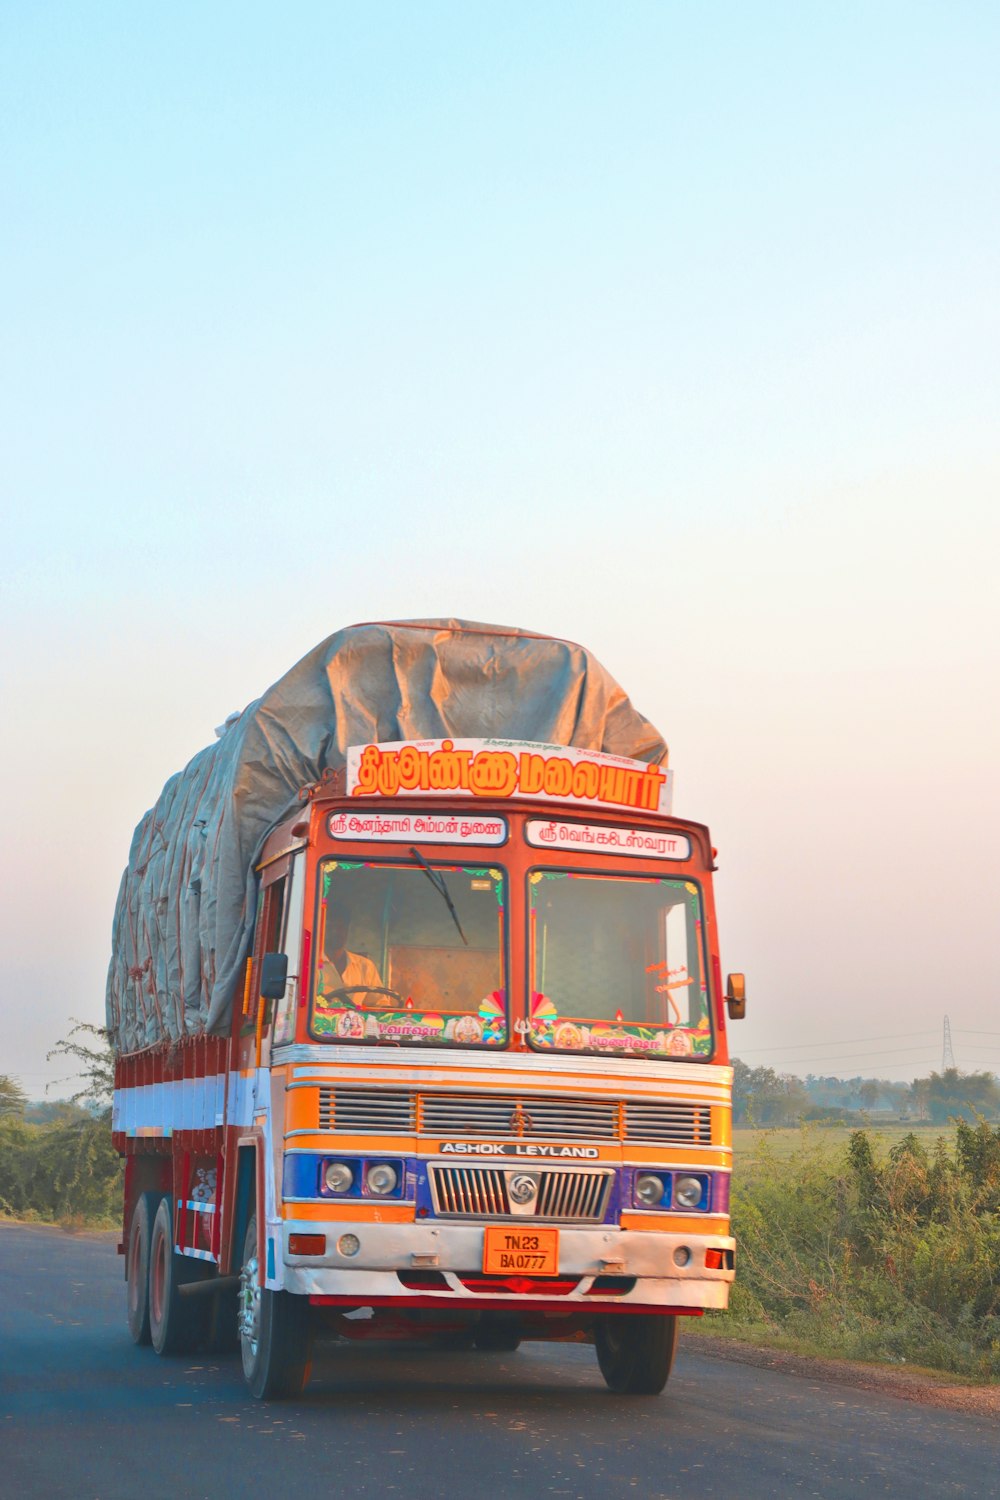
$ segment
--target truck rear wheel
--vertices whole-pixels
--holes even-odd
[[[126,1265],[127,1277],[127,1323],[133,1342],[138,1345],[147,1345],[151,1342],[149,1308],[149,1269],[152,1227],[160,1197],[159,1193],[147,1192],[139,1195],[134,1208],[129,1230]]]
[[[514,1352],[519,1348],[521,1341],[521,1330],[519,1321],[515,1318],[505,1317],[502,1313],[496,1318],[484,1313],[473,1333],[474,1348],[482,1352]]]
[[[300,1394],[307,1383],[311,1369],[312,1328],[307,1298],[262,1287],[259,1283],[256,1217],[251,1217],[245,1238],[239,1295],[239,1320],[242,1360],[245,1379],[252,1395],[261,1400],[289,1398]]]
[[[202,1311],[195,1302],[187,1302],[180,1295],[180,1285],[199,1278],[199,1271],[191,1267],[173,1248],[171,1201],[169,1197],[162,1197],[156,1210],[150,1239],[148,1284],[149,1288],[149,1324],[151,1341],[156,1352],[161,1355],[189,1351],[197,1345],[202,1331]]]
[[[623,1314],[598,1318],[595,1333],[595,1345],[599,1367],[608,1387],[617,1394],[642,1395],[657,1395],[662,1391],[670,1375],[675,1355],[677,1332],[677,1317],[668,1315]]]

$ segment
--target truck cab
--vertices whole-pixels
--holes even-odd
[[[410,791],[360,752],[353,777],[309,788],[304,805],[272,832],[261,853],[257,932],[242,1011],[233,1027],[241,1074],[255,1093],[252,1135],[262,1161],[253,1287],[242,1265],[241,1334],[261,1349],[261,1292],[278,1308],[309,1306],[303,1325],[347,1336],[461,1337],[510,1348],[523,1338],[593,1339],[607,1383],[626,1391],[663,1385],[672,1359],[677,1318],[726,1306],[736,1253],[729,1229],[731,1078],[712,885],[714,854],[706,827],[662,812],[645,769],[619,791],[628,805],[546,794],[543,765],[539,793],[522,799],[505,782],[470,795]]]

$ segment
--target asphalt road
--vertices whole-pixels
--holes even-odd
[[[526,1345],[514,1355],[412,1351],[393,1346],[332,1346],[320,1356],[305,1398],[289,1404],[258,1405],[245,1394],[238,1360],[163,1359],[131,1345],[125,1328],[122,1262],[109,1239],[72,1238],[56,1232],[0,1225],[0,1495],[5,1500],[156,1500],[219,1497],[324,1500],[328,1497],[559,1497],[610,1500],[626,1497],[825,1497],[1000,1497],[1000,1434],[995,1423],[858,1390],[705,1357],[693,1342],[682,1346],[668,1389],[660,1398],[615,1398],[604,1387],[589,1347]]]

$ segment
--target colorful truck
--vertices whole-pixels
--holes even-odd
[[[712,884],[715,854],[705,826],[672,816],[666,745],[589,653],[567,642],[455,620],[358,626],[333,635],[240,716],[168,786],[137,829],[116,910],[107,1021],[117,1051],[113,1138],[125,1161],[123,1231],[129,1332],[158,1353],[237,1346],[254,1397],[287,1397],[305,1386],[315,1338],[408,1339],[511,1352],[523,1339],[592,1342],[606,1384],[618,1394],[658,1393],[671,1373],[678,1318],[726,1307],[736,1256],[729,1221],[731,1082],[725,1024],[745,1009],[742,975],[722,983]]]

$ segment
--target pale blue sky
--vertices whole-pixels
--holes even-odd
[[[12,5],[0,7],[0,224],[3,744],[6,826],[0,1005],[13,1018],[0,1062],[37,1092],[66,1014],[100,1019],[113,896],[133,825],[171,772],[315,641],[352,619],[454,613],[565,634],[592,647],[671,742],[679,812],[709,821],[720,849],[724,963],[748,970],[752,1016],[733,1041],[747,1058],[819,1068],[868,1034],[902,1038],[836,1070],[905,1076],[938,1059],[941,1018],[950,1013],[959,1063],[1000,1067],[996,947],[998,527],[1000,12],[990,5],[663,5]]]

